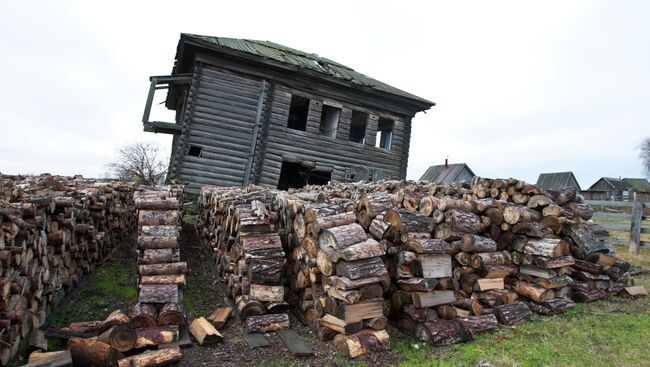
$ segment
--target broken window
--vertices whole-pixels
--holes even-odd
[[[368,114],[363,112],[357,111],[353,111],[352,114],[349,136],[350,141],[363,144],[365,141],[366,126],[368,118]]]
[[[333,106],[323,105],[321,117],[320,128],[319,130],[321,135],[324,135],[330,137],[335,138],[337,130],[341,109]]]
[[[304,166],[297,162],[282,161],[280,176],[278,183],[277,188],[281,190],[285,190],[291,188],[301,188],[308,184],[311,185],[327,185],[331,179],[331,172],[318,170]]]
[[[309,111],[310,100],[307,98],[295,95],[291,95],[291,102],[289,112],[287,127],[293,129],[304,131],[306,130],[308,113]]]
[[[381,148],[386,150],[390,150],[391,146],[392,138],[393,131],[394,121],[386,118],[379,118],[377,134],[376,143],[376,147]]]
[[[192,156],[201,157],[202,149],[202,147],[198,146],[191,145],[189,148],[187,155]]]

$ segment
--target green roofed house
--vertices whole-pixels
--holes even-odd
[[[536,184],[542,188],[548,190],[560,190],[572,188],[575,188],[580,191],[580,187],[574,175],[570,170],[566,172],[545,173],[540,174]]]
[[[623,178],[623,181],[630,185],[630,197],[632,197],[634,192],[635,194],[636,192],[637,200],[642,201],[650,201],[650,183],[647,179],[643,178]]]
[[[150,89],[143,118],[144,131],[173,134],[169,176],[189,183],[188,191],[196,193],[202,185],[241,186],[256,184],[284,189],[331,182],[405,178],[408,160],[412,118],[419,112],[429,109],[434,103],[369,77],[330,59],[267,41],[215,37],[187,34],[181,34],[171,75],[150,77]],[[165,106],[175,112],[175,122],[149,121],[155,91],[167,88]]]
[[[447,158],[444,165],[430,166],[425,172],[420,179],[422,181],[428,181],[438,183],[446,183],[470,181],[475,175],[466,163],[448,164]]]

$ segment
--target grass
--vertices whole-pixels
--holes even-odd
[[[650,337],[650,298],[628,299],[615,297],[610,299],[587,304],[581,304],[561,315],[545,317],[537,316],[530,322],[525,322],[512,327],[505,327],[494,333],[483,334],[475,341],[446,348],[435,348],[409,338],[393,338],[393,348],[403,360],[400,366],[594,366],[650,366],[650,358],[647,352],[647,341]],[[650,269],[650,248],[642,248],[639,256],[628,254],[626,246],[615,246],[619,255],[635,265]],[[642,284],[650,289],[650,277],[643,276],[637,279],[636,284]]]
[[[123,266],[110,264],[100,267],[83,281],[79,288],[79,294],[71,300],[69,304],[65,305],[52,321],[53,326],[63,326],[75,321],[92,320],[102,320],[112,311],[119,308],[124,309],[128,309],[129,304],[137,297],[137,291],[133,266]]]

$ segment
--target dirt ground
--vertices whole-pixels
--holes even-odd
[[[224,344],[203,347],[196,344],[183,350],[184,356],[180,366],[243,366],[312,366],[350,366],[352,361],[337,351],[331,342],[322,342],[316,338],[311,330],[300,322],[291,312],[290,315],[291,326],[314,350],[315,356],[310,358],[294,357],[287,349],[278,336],[272,333],[266,335],[271,345],[264,348],[250,349],[244,339],[243,328],[234,314],[221,330],[225,340]],[[225,289],[214,274],[212,267],[213,258],[209,249],[201,245],[194,226],[190,224],[185,224],[181,236],[181,258],[188,263],[187,286],[184,295],[189,318],[209,314],[219,306],[230,305],[233,303],[225,296]],[[393,352],[373,353],[369,356],[355,359],[354,364],[378,366],[394,364],[399,361]],[[392,337],[400,332],[392,328],[388,330]]]

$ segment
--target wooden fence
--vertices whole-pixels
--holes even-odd
[[[629,201],[631,202],[586,200],[585,202],[593,207],[594,211],[594,221],[600,224],[609,231],[615,231],[629,233],[629,241],[630,251],[638,255],[640,246],[650,246],[650,241],[642,241],[641,233],[650,235],[650,216],[644,214],[644,209],[650,209],[650,202]],[[598,220],[602,218],[606,220]],[[625,223],[629,221],[629,224]]]

